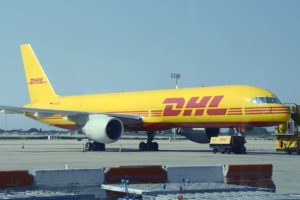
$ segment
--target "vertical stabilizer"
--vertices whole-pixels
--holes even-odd
[[[52,99],[56,97],[57,97],[49,81],[33,51],[30,45],[28,44],[24,44],[20,46],[26,78],[30,100],[32,102],[44,101]]]

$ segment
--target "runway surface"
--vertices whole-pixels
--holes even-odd
[[[277,187],[277,193],[300,193],[300,155],[289,155],[280,152],[276,152],[274,148],[275,142],[271,140],[248,140],[246,145],[248,154],[244,155],[226,154],[213,154],[208,144],[199,144],[188,141],[174,142],[165,141],[165,140],[158,141],[160,148],[160,152],[139,152],[137,149],[140,141],[136,140],[121,140],[115,143],[107,145],[107,152],[82,152],[82,147],[85,141],[65,140],[0,140],[0,170],[28,169],[32,172],[36,169],[64,169],[68,164],[68,168],[95,168],[125,165],[157,165],[178,166],[201,165],[230,164],[273,164],[273,179]],[[118,152],[121,145],[122,147],[122,152]],[[24,149],[21,148],[24,142]]]

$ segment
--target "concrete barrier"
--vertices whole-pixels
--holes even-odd
[[[160,183],[182,183],[184,178],[192,183],[198,183],[207,182],[231,184],[256,187],[269,189],[275,191],[275,185],[272,179],[272,164],[264,164],[262,165],[233,165],[193,166],[175,166],[163,167],[159,165],[151,166],[127,166],[113,167],[105,169],[73,169],[51,170],[36,170],[34,173],[35,175],[33,183],[33,177],[26,170],[14,171],[0,171],[0,188],[14,188],[35,187],[34,189],[45,191],[58,191],[76,195],[93,194],[97,198],[115,199],[125,194],[123,193],[105,191],[108,196],[106,198],[105,192],[100,189],[102,183],[111,184],[120,184],[123,179],[129,180],[129,184],[145,184],[154,183],[161,185]]]
[[[128,180],[130,185],[131,184],[152,183],[166,183],[167,179],[167,175],[165,169],[164,171],[163,167],[159,165],[160,166],[124,166],[107,168],[105,174],[105,179],[104,183],[107,184],[120,184],[122,179],[123,180]],[[124,193],[106,190],[106,198],[110,200],[118,199],[119,198],[124,197]]]
[[[107,168],[107,169],[105,173],[105,181],[103,181],[107,184],[116,183],[121,183],[121,179],[125,179],[129,180],[130,184],[149,183],[166,183],[167,179],[167,174],[165,170],[164,170],[162,166],[158,165],[159,166],[124,166]]]
[[[208,182],[223,183],[223,167],[220,165],[215,165],[211,166],[174,166],[166,167],[168,180],[169,183],[175,183],[182,182],[182,178],[186,178],[191,182]]]
[[[251,164],[247,165],[224,165],[223,169],[224,179],[224,183],[227,184],[231,184],[247,186],[270,189],[270,190],[275,191],[276,187],[272,179],[272,168],[273,170],[272,164]]]
[[[103,183],[104,177],[104,173],[102,169],[71,169],[63,170],[65,169],[61,170],[36,170],[35,173],[35,182],[36,186],[41,187],[62,187],[77,186],[75,187],[84,186],[92,186],[99,185],[99,186]]]
[[[32,187],[33,185],[33,176],[30,174],[29,174],[28,170],[17,170],[15,171],[0,171],[0,187],[1,189],[8,188],[13,188],[28,187]]]
[[[62,170],[35,170],[35,184],[38,189],[49,191],[60,191],[69,193],[80,194],[93,194],[97,198],[105,198],[105,192],[100,189],[101,185],[104,180],[104,171],[101,169],[64,169]]]
[[[23,191],[23,192],[19,190],[17,191],[10,190],[8,194],[4,192],[5,193],[0,193],[0,199],[13,200],[95,200],[95,196],[91,194],[69,194],[58,192],[47,192],[39,190],[40,191],[29,190]]]

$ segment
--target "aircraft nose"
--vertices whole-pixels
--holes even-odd
[[[276,108],[275,107],[273,111],[272,111],[275,115],[274,114],[275,120],[276,121],[280,122],[282,123],[288,121],[290,119],[291,115],[289,110],[286,106],[282,105],[280,107]]]

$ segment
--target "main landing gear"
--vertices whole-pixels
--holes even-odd
[[[159,146],[157,142],[153,142],[153,140],[155,136],[155,132],[147,132],[147,140],[146,144],[145,142],[140,142],[139,147],[139,151],[157,151],[159,150]]]
[[[105,151],[105,144],[96,142],[95,141],[93,142],[87,142],[84,147],[84,150],[87,151]]]

